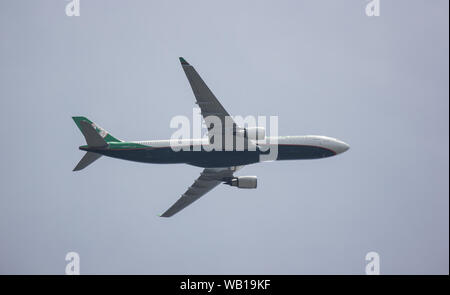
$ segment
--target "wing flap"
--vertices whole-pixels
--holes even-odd
[[[241,166],[236,167],[224,168],[206,168],[200,173],[200,177],[196,179],[192,185],[188,189],[172,206],[161,215],[161,217],[170,217],[174,215],[194,202],[213,189],[226,179],[233,177],[233,173],[238,170]]]
[[[192,65],[189,64],[184,58],[180,57],[180,61],[182,65],[184,71],[193,91],[194,95],[196,98],[196,102],[199,106],[201,110],[201,113],[205,121],[208,128],[210,127],[212,122],[207,118],[210,116],[214,116],[219,118],[222,124],[222,129],[225,129],[226,125],[225,117],[229,117],[229,122],[233,124],[229,128],[235,128],[237,126],[232,118],[212,92]]]
[[[209,181],[207,186],[201,189],[195,189],[189,188],[187,192],[186,192],[165,212],[160,216],[163,217],[170,217],[177,213],[197,200],[211,190],[221,183],[221,181]]]

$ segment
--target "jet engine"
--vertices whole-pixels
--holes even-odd
[[[236,186],[234,187],[249,189],[253,189],[257,187],[257,177],[255,176],[239,176],[241,177],[236,177],[232,178],[225,182],[227,184],[231,186]]]

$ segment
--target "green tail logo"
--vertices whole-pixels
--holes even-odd
[[[99,135],[107,142],[120,142],[122,141],[118,139],[113,136],[104,129],[96,124],[85,117],[79,116],[75,117],[72,117],[72,118],[81,132],[82,130],[80,123],[80,122],[85,121],[92,125]]]

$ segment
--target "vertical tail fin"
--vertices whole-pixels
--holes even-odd
[[[105,140],[97,131],[91,124],[85,121],[81,121],[80,124],[81,129],[80,127],[82,133],[85,138],[88,147],[101,148],[107,147],[109,145],[108,144]]]
[[[86,140],[88,147],[99,148],[104,148],[108,146],[108,142],[120,142],[120,140],[114,137],[102,128],[97,125],[88,119],[84,117],[72,117],[78,127],[82,133]],[[78,171],[83,169],[101,157],[101,155],[94,152],[88,151],[73,170],[74,171]]]
[[[110,134],[105,130],[96,124],[85,117],[79,116],[75,116],[77,117],[72,117],[72,118],[82,133],[83,131],[81,122],[86,122],[90,124],[103,139],[107,142],[121,142],[121,141]]]

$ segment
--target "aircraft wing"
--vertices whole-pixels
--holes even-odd
[[[211,120],[208,119],[208,116],[216,116],[221,120],[222,124],[222,131],[225,127],[225,118],[229,116],[230,123],[232,123],[232,128],[236,128],[237,126],[234,121],[209,88],[197,72],[194,67],[187,62],[184,58],[180,57],[180,61],[184,71],[190,84],[194,94],[196,98],[196,102],[199,106],[201,110],[202,115],[205,120],[208,130],[210,130],[211,124]]]
[[[228,179],[233,177],[233,173],[243,166],[235,166],[237,167],[221,168],[206,168],[201,172],[200,177],[195,180],[195,181],[181,197],[165,212],[160,217],[170,217],[177,213],[194,202],[214,188],[222,182]]]

